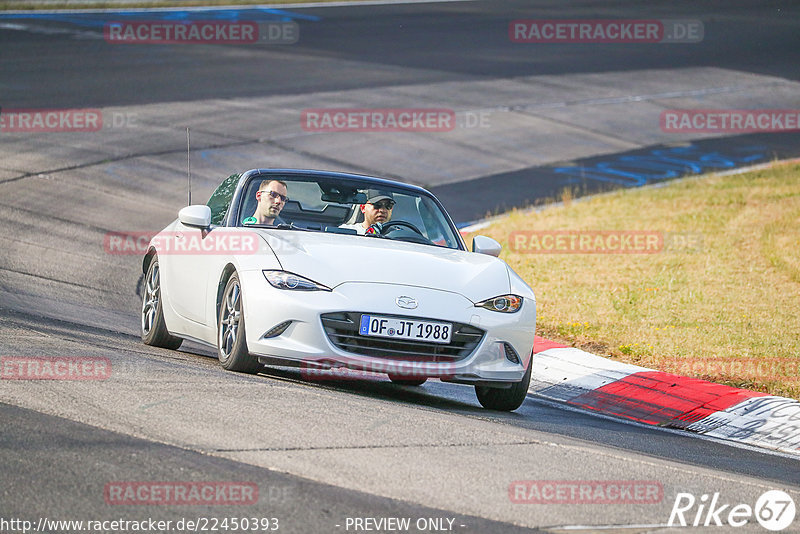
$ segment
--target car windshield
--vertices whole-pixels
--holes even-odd
[[[458,249],[460,244],[456,231],[440,206],[431,195],[416,190],[356,180],[335,179],[328,177],[271,177],[262,175],[251,178],[245,186],[241,198],[241,207],[238,211],[237,226],[268,226],[282,228],[292,228],[354,236],[373,237]],[[279,180],[286,185],[286,199],[278,216],[270,222],[264,222],[257,212],[258,207],[257,192],[261,189],[283,190],[279,187],[270,187],[270,180]],[[376,204],[385,213],[377,218],[380,225],[372,226],[369,222],[374,216]]]

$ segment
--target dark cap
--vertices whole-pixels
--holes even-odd
[[[392,194],[389,192],[376,189],[369,189],[366,194],[368,203],[373,203],[378,202],[381,200],[386,199],[394,201]]]

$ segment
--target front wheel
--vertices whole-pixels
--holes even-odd
[[[527,370],[520,382],[515,383],[509,388],[503,389],[484,386],[475,386],[476,395],[480,403],[483,407],[491,410],[504,411],[513,411],[520,407],[526,398],[530,382],[533,363],[532,355]]]
[[[160,279],[160,270],[157,257],[154,257],[149,266],[144,281],[142,294],[141,329],[141,339],[147,345],[176,350],[181,344],[183,340],[170,334],[166,327],[162,306]]]
[[[223,297],[218,316],[218,356],[221,366],[227,370],[248,373],[256,373],[260,367],[258,361],[249,353],[246,342],[245,329],[245,321],[242,304],[241,287],[237,274],[233,273],[229,279],[224,290]]]

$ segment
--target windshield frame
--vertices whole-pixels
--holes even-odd
[[[414,195],[428,198],[441,212],[454,237],[457,248],[449,247],[443,247],[452,250],[457,250],[467,251],[463,237],[447,211],[441,203],[433,194],[421,187],[404,183],[370,176],[329,171],[294,169],[253,169],[241,174],[239,181],[224,219],[221,226],[237,227],[244,216],[242,212],[245,202],[245,193],[252,181],[270,179],[285,179],[289,181],[307,181],[340,183],[344,181],[360,189],[379,188],[385,188],[409,195]],[[276,226],[269,226],[259,225],[260,228],[276,228]],[[429,245],[434,246],[442,248],[441,245]]]

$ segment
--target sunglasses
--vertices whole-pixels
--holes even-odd
[[[263,196],[264,193],[267,193],[270,198],[273,199],[280,199],[282,203],[283,203],[287,202],[288,198],[288,196],[283,195],[274,191],[259,191],[259,193]]]
[[[394,208],[395,202],[393,201],[388,200],[384,200],[376,203],[371,203],[374,207],[376,209],[383,209],[390,210]]]

